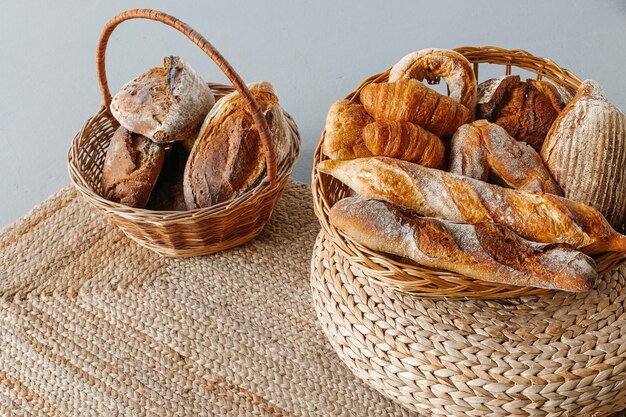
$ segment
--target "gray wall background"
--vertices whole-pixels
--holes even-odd
[[[96,42],[104,23],[118,12],[135,7],[151,7],[173,14],[207,37],[222,52],[247,82],[265,80],[273,82],[284,107],[293,115],[301,130],[303,149],[293,176],[302,181],[309,181],[312,154],[323,128],[326,111],[332,102],[344,96],[368,76],[383,70],[409,52],[428,47],[451,48],[464,45],[489,45],[525,49],[537,55],[549,57],[583,78],[594,78],[603,85],[609,98],[622,109],[626,109],[626,51],[626,0],[582,1],[567,0],[508,2],[492,0],[422,2],[416,1],[288,1],[120,1],[20,1],[0,0],[0,227],[9,224],[47,196],[69,183],[66,166],[66,154],[72,138],[88,117],[97,111],[101,100],[96,80],[94,60]],[[125,82],[149,68],[160,64],[164,55],[176,54],[185,57],[206,80],[225,81],[218,69],[192,44],[172,29],[154,22],[137,20],[122,24],[112,36],[107,62],[110,85],[113,93]],[[481,70],[481,79],[491,73]]]

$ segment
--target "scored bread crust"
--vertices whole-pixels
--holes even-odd
[[[163,148],[149,139],[140,135],[135,134],[120,126],[113,135],[105,157],[102,175],[102,182],[103,196],[108,199],[131,207],[142,208],[146,206],[163,164],[165,152]]]
[[[158,143],[164,143],[187,140],[196,136],[200,125],[215,102],[214,95],[208,86],[196,72],[180,57],[165,58],[163,67],[153,68],[124,85],[120,91],[113,97],[110,107],[111,112],[121,125],[131,131],[147,137]]]
[[[233,92],[220,99],[206,117],[186,164],[183,180],[183,190],[186,204],[189,209],[211,206],[231,199],[244,192],[256,183],[266,169],[265,165],[266,151],[252,117],[238,92]],[[248,87],[259,105],[269,125],[271,138],[274,143],[276,162],[279,166],[289,153],[288,125],[282,109],[278,103],[278,99],[271,84],[267,82],[250,83]]]
[[[442,138],[450,137],[462,124],[469,122],[472,118],[472,114],[468,108],[447,96],[442,95],[426,86],[416,79],[403,79],[395,82],[385,83],[373,83],[366,86],[360,91],[360,100],[368,113],[378,121],[406,121],[414,123]]]
[[[626,117],[622,111],[609,102],[602,89],[596,81],[586,80],[581,85],[576,95],[557,118],[548,134],[541,153],[546,165],[563,190],[565,196],[574,200],[590,204],[600,211],[611,225],[619,230],[623,230],[626,222]]]
[[[480,223],[473,225],[448,222],[443,220],[412,215],[389,203],[357,197],[349,197],[338,202],[330,210],[329,219],[332,224],[342,230],[347,236],[370,249],[390,253],[408,258],[419,264],[429,267],[457,272],[467,276],[487,281],[514,285],[573,291],[585,291],[591,288],[597,277],[594,260],[566,244],[540,244],[523,239],[505,227],[489,222]]]
[[[403,79],[414,78],[421,82],[425,79],[432,83],[437,81],[442,77],[448,86],[449,97],[468,108],[473,116],[475,110],[477,98],[477,83],[471,63],[461,54],[452,50],[429,48],[407,54],[390,69],[389,82],[393,82]]]
[[[474,178],[483,181],[487,181],[491,172],[511,188],[562,195],[562,191],[550,174],[538,153],[527,143],[517,141],[507,133],[505,129],[498,125],[484,120],[478,120],[460,127],[452,137],[451,144],[449,172]]]
[[[364,197],[382,199],[414,210],[420,214],[456,222],[473,224],[488,221],[503,225],[528,240],[545,243],[567,243],[588,254],[593,254],[608,251],[626,251],[626,238],[612,229],[600,212],[588,205],[552,195],[505,188],[470,178],[386,157],[369,157],[346,161],[326,160],[317,164],[317,169],[335,177]]]

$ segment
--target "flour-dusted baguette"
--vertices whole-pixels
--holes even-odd
[[[165,59],[163,67],[153,68],[124,85],[120,91],[113,97],[110,107],[111,112],[121,125],[131,131],[147,137],[158,143],[166,143],[177,141],[191,140],[197,135],[200,125],[215,102],[214,95],[208,86],[196,72],[180,57],[170,57]]]
[[[443,163],[445,158],[445,147],[440,138],[417,125],[407,121],[385,122],[376,121],[365,126],[362,133],[363,141],[371,154],[377,156],[387,156],[417,163],[421,165],[436,168],[440,167]]]
[[[567,243],[588,254],[593,254],[608,251],[626,251],[626,237],[614,231],[601,214],[591,206],[552,195],[504,188],[466,177],[386,157],[370,157],[346,161],[322,161],[316,166],[319,170],[334,176],[364,197],[381,199],[413,209],[420,214],[457,222],[473,224],[490,221],[503,225],[528,240],[545,243]]]
[[[543,192],[562,196],[561,190],[548,171],[539,155],[531,146],[523,142],[519,142],[509,135],[503,127],[484,120],[479,120],[460,127],[452,137],[451,146],[449,172],[481,180],[487,181],[491,173],[510,187],[530,191]]]
[[[454,223],[432,218],[413,216],[404,212],[394,205],[376,200],[368,200],[357,197],[350,197],[337,202],[330,211],[330,222],[355,241],[374,250],[400,255],[425,266],[457,272],[467,276],[483,280],[519,286],[528,286],[577,292],[589,290],[597,277],[594,260],[566,244],[541,244],[525,240],[504,227],[491,222],[480,223],[473,225]]]
[[[414,123],[442,138],[450,137],[459,126],[470,121],[472,117],[472,113],[468,108],[449,97],[440,94],[415,79],[404,79],[394,82],[369,84],[360,91],[360,99],[368,113],[378,121],[406,121]]]
[[[609,102],[600,86],[595,81],[586,80],[581,85],[575,97],[559,116],[552,127],[541,150],[541,154],[548,168],[561,187],[566,197],[578,201],[590,204],[603,213],[609,223],[620,230],[624,228],[626,221],[626,117],[623,112]]]
[[[414,52],[405,56],[390,69],[389,82],[393,82],[403,79],[414,78],[420,81],[426,79],[430,82],[437,82],[441,77],[446,82],[449,92],[449,97],[468,108],[473,116],[475,110],[477,98],[477,84],[471,63],[461,54],[452,50],[430,48]]]
[[[372,155],[363,141],[363,128],[368,124],[373,122],[373,118],[367,113],[362,105],[344,99],[336,102],[331,105],[326,118],[324,140],[322,148],[322,152],[331,159],[351,159],[368,156]]]

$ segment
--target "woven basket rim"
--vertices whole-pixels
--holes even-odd
[[[374,251],[354,241],[330,223],[328,216],[330,206],[329,184],[333,183],[347,192],[348,188],[330,176],[317,170],[315,165],[326,158],[321,150],[325,135],[324,129],[314,154],[311,185],[315,214],[327,239],[356,267],[362,269],[367,277],[382,285],[404,293],[426,298],[496,299],[545,294],[556,290],[516,286],[480,280],[449,271],[439,270],[394,259],[385,253]],[[507,76],[513,67],[536,73],[539,79],[546,78],[571,92],[575,91],[582,81],[570,71],[559,66],[553,61],[547,58],[537,57],[527,51],[519,49],[509,50],[493,46],[465,46],[453,49],[464,55],[474,66],[474,70],[477,74],[479,62],[506,66]],[[610,272],[626,262],[626,254],[611,252],[594,257],[599,274]],[[369,83],[387,81],[390,68],[385,71],[372,76],[363,81],[355,90],[347,95],[346,99],[357,102],[360,90]]]
[[[255,186],[247,190],[233,199],[222,202],[212,206],[183,211],[165,211],[130,207],[123,204],[108,200],[102,196],[88,184],[81,167],[77,161],[81,150],[80,141],[86,128],[94,121],[104,117],[115,121],[108,108],[101,106],[98,112],[87,121],[75,136],[68,152],[68,169],[71,182],[88,201],[94,206],[109,213],[113,213],[131,220],[150,223],[167,224],[177,223],[194,218],[221,215],[237,209],[244,205],[253,204],[266,192],[272,192],[272,187],[265,172],[264,178]],[[276,183],[280,183],[284,178],[289,176],[291,171],[297,160],[300,150],[299,129],[288,112],[282,110],[289,124],[290,148],[288,155],[278,166]],[[233,86],[215,83],[208,83],[212,90],[221,90],[234,91]]]

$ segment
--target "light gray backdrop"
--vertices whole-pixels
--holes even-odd
[[[0,1],[0,228],[26,213],[32,206],[69,182],[66,167],[66,154],[72,138],[88,117],[97,111],[101,99],[96,81],[94,60],[96,41],[105,22],[121,10],[134,7],[152,7],[168,12],[188,23],[215,44],[247,82],[267,80],[274,84],[283,105],[294,117],[300,128],[304,147],[293,175],[299,180],[309,181],[312,153],[322,131],[326,112],[332,102],[343,97],[365,78],[387,68],[408,52],[429,47],[451,48],[464,45],[490,45],[525,49],[537,55],[549,57],[584,78],[594,78],[603,85],[610,99],[622,109],[626,109],[626,0],[582,1],[563,0],[510,2],[491,0],[422,2],[416,1],[252,1],[78,1]],[[113,93],[125,82],[149,68],[160,64],[164,55],[182,55],[208,80],[224,81],[218,70],[194,45],[170,28],[148,21],[131,21],[121,25],[111,38],[107,69]]]

